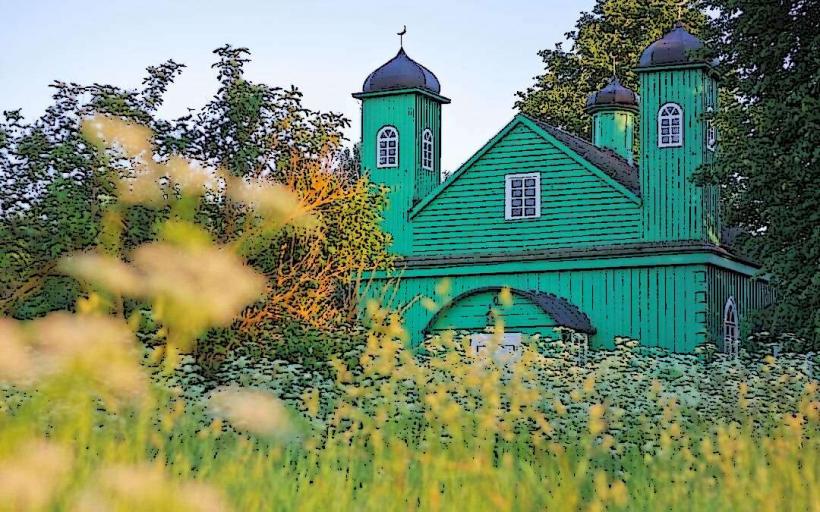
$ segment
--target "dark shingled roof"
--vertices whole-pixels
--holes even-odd
[[[588,317],[575,306],[563,298],[551,293],[547,293],[534,290],[523,290],[511,288],[510,293],[529,299],[553,320],[557,326],[569,328],[577,332],[589,334],[595,334],[596,330],[592,325]],[[433,316],[425,330],[429,332],[431,327],[442,313],[465,298],[484,292],[500,292],[503,288],[499,286],[487,286],[478,288],[462,293],[454,298]]]
[[[369,75],[363,85],[363,93],[367,93],[402,89],[419,88],[439,94],[441,89],[439,81],[433,73],[425,67],[407,56],[402,47],[395,57],[381,66]]]
[[[638,167],[630,164],[614,151],[597,147],[590,142],[534,118],[526,116],[532,121],[580,156],[618,182],[636,195],[640,195],[640,183]]]

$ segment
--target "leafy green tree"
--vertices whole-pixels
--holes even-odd
[[[707,18],[694,2],[675,0],[597,0],[591,12],[583,12],[576,23],[575,29],[565,34],[569,42],[569,50],[565,49],[563,43],[557,43],[553,49],[546,49],[539,52],[545,66],[544,74],[535,77],[535,83],[525,91],[518,91],[515,106],[522,111],[575,134],[589,137],[591,119],[583,112],[587,94],[603,87],[614,71],[626,87],[638,90],[638,78],[633,70],[643,49],[671,29],[676,21],[682,20],[695,35],[703,35]]]
[[[820,34],[817,24],[820,19],[820,3],[816,0],[784,0],[776,2],[761,2],[750,0],[710,0],[706,3],[717,13],[713,21],[714,36],[708,44],[719,55],[723,77],[722,88],[739,101],[723,102],[715,121],[720,134],[720,144],[714,166],[703,170],[702,179],[722,185],[726,222],[741,227],[744,233],[738,241],[740,248],[763,265],[763,271],[769,274],[779,293],[777,305],[769,313],[768,323],[777,330],[796,333],[816,340],[820,339],[820,148]]]
[[[236,178],[274,181],[294,187],[324,225],[311,237],[283,229],[264,244],[253,246],[245,256],[271,280],[271,299],[287,295],[290,304],[300,304],[285,312],[307,317],[319,309],[325,322],[350,319],[346,304],[334,304],[333,297],[349,295],[346,283],[358,269],[385,263],[388,238],[379,228],[379,208],[384,202],[384,193],[364,181],[329,172],[334,155],[342,153],[342,130],[350,124],[341,114],[311,111],[303,106],[301,92],[293,86],[287,89],[249,82],[242,71],[249,58],[248,49],[224,46],[215,50],[219,88],[210,102],[178,119],[162,119],[156,115],[165,93],[185,67],[171,60],[150,68],[140,90],[127,90],[107,85],[85,86],[55,82],[54,102],[40,119],[26,124],[19,112],[7,112],[0,122],[0,178],[6,185],[0,189],[0,311],[24,319],[73,305],[80,290],[73,281],[57,272],[55,262],[63,255],[107,243],[100,239],[107,205],[113,201],[118,178],[130,168],[111,154],[110,158],[89,145],[80,132],[81,120],[101,112],[150,127],[158,159],[178,154],[208,167],[222,169]],[[216,194],[196,204],[195,216],[217,242],[230,241],[246,226],[248,210]],[[129,249],[157,237],[156,228],[168,215],[167,209],[135,204],[121,211],[122,238],[111,250],[127,255]],[[264,307],[266,321],[284,314],[282,308]],[[311,277],[311,282],[298,281],[297,276]]]

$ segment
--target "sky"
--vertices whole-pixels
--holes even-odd
[[[360,90],[366,75],[394,56],[400,45],[396,33],[406,24],[405,49],[408,55],[434,72],[442,85],[442,94],[453,100],[442,108],[442,170],[454,171],[514,116],[515,91],[526,89],[544,68],[537,52],[565,39],[564,33],[572,29],[581,11],[591,10],[594,0],[407,1],[237,0],[0,0],[0,110],[22,109],[28,120],[40,116],[52,99],[49,84],[56,80],[86,84],[105,83],[127,88],[138,88],[147,68],[171,58],[188,66],[169,91],[160,115],[171,118],[186,113],[188,107],[201,107],[217,90],[213,50],[227,43],[251,49],[253,61],[245,67],[248,80],[279,86],[296,85],[304,94],[304,105],[313,110],[342,112],[352,123],[346,134],[351,143],[359,138],[359,102],[350,95]]]

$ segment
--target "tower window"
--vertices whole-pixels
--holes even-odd
[[[391,126],[384,126],[379,131],[377,135],[378,160],[377,165],[378,168],[389,168],[398,166],[399,154],[399,147],[398,145],[399,139],[397,130]]]
[[[679,105],[672,103],[667,103],[660,108],[658,116],[658,147],[679,147],[683,145],[683,130],[682,109]]]
[[[506,176],[505,211],[505,220],[511,220],[531,218],[536,218],[540,216],[540,173],[529,173],[527,174],[511,174]]]
[[[738,357],[740,341],[739,328],[739,324],[736,304],[734,298],[730,297],[727,301],[724,308],[723,335],[723,351],[731,357]]]
[[[433,136],[430,129],[425,129],[422,136],[422,168],[428,170],[433,170]]]

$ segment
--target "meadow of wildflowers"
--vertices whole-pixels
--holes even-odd
[[[321,372],[280,361],[235,359],[207,377],[187,353],[203,330],[229,324],[264,292],[265,282],[241,257],[241,248],[253,236],[290,225],[309,230],[316,220],[288,188],[266,182],[240,183],[175,159],[161,164],[150,156],[150,133],[110,118],[88,121],[87,135],[104,147],[116,146],[125,156],[138,161],[132,181],[120,183],[121,202],[166,202],[172,213],[157,239],[124,256],[116,251],[119,228],[116,209],[108,214],[108,246],[64,261],[62,270],[88,284],[88,293],[73,313],[59,312],[28,322],[0,319],[0,510],[559,510],[820,510],[820,393],[802,355],[703,362],[696,357],[642,351],[633,340],[618,340],[615,352],[593,352],[581,359],[567,348],[532,341],[518,362],[501,362],[469,356],[459,333],[447,333],[428,340],[423,351],[407,350],[400,316],[370,304],[365,342]],[[237,240],[216,243],[196,223],[187,200],[203,193],[224,194],[253,215]],[[148,302],[162,343],[147,347],[136,340],[142,313],[123,314],[126,298]]]

